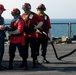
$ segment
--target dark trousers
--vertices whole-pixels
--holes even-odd
[[[46,57],[47,49],[48,39],[46,38],[37,38],[37,52],[36,53],[38,57],[39,53],[40,46],[41,44],[41,52],[43,57]]]
[[[15,43],[10,43],[9,50],[9,65],[12,65],[13,60],[15,56],[16,48],[17,47],[19,51],[19,55],[21,56],[24,61],[25,59],[25,51],[22,45],[20,44],[22,43],[13,44]]]
[[[37,44],[36,41],[36,37],[27,37],[29,38],[25,37],[25,46],[24,46],[26,53],[26,58],[28,58],[28,49],[30,45],[31,51],[31,56],[34,60],[36,57],[36,49],[37,51],[36,44]]]
[[[0,36],[0,65],[1,65],[2,60],[4,52],[4,37],[2,36]]]

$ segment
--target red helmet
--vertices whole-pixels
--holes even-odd
[[[37,8],[39,10],[44,10],[45,12],[46,8],[44,4],[40,4]]]
[[[14,8],[11,13],[13,17],[14,16],[19,16],[20,14],[20,10],[18,8]]]
[[[0,4],[0,10],[5,11],[6,10],[2,4]]]
[[[31,10],[31,5],[28,3],[24,3],[24,5],[22,7],[23,10]]]

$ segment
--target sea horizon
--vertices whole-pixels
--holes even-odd
[[[52,28],[52,36],[57,37],[62,37],[63,36],[68,37],[68,33],[69,35],[68,30],[68,24],[51,24]],[[50,22],[53,23],[76,23],[76,19],[62,19],[64,18],[60,19],[54,19],[56,18],[52,19],[54,18],[50,19]],[[72,38],[75,34],[76,36],[76,24],[72,24],[71,29],[71,36]],[[5,19],[5,24],[10,24],[10,23],[12,19]]]
[[[65,23],[72,22],[76,22],[76,18],[51,18],[50,21],[52,23]],[[10,23],[12,19],[13,18],[8,18],[10,19],[5,19],[5,23]]]

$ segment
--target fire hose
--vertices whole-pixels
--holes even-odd
[[[71,55],[72,54],[76,51],[76,49],[73,50],[67,54],[66,54],[62,56],[58,57],[58,55],[56,51],[56,49],[52,41],[51,44],[53,48],[55,55],[55,56],[57,60],[61,60],[66,57]],[[38,28],[39,33],[47,37],[48,37],[48,40],[49,38],[44,31],[42,31],[39,29]]]

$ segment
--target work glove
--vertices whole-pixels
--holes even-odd
[[[5,31],[12,31],[12,29],[10,27],[6,26],[5,29]]]
[[[40,28],[43,24],[42,20],[41,23],[40,21],[37,25],[33,25],[35,26],[34,29],[36,29]]]
[[[15,35],[20,34],[20,32],[17,28],[16,30],[7,32],[11,35]]]
[[[8,31],[8,34],[11,35],[14,33],[12,31]]]

